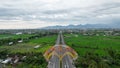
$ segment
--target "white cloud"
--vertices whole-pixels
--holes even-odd
[[[95,17],[100,18],[107,18],[112,17],[110,18],[115,17],[116,17],[120,16],[120,14],[103,14]]]
[[[42,27],[54,25],[60,25],[75,24],[100,23],[102,22],[103,23],[107,22],[108,23],[113,20],[114,20],[120,16],[120,0],[0,0],[0,29],[5,28],[31,28]],[[8,23],[9,27],[6,27],[7,24],[5,23]],[[17,26],[17,24],[21,25],[23,26]],[[44,24],[40,23],[43,22],[44,22]],[[37,26],[40,25],[42,26]],[[23,24],[25,25],[22,25]],[[15,27],[12,27],[13,26]],[[29,27],[26,27],[27,26]]]
[[[15,20],[0,20],[0,29],[29,29],[40,28],[50,26],[60,25],[62,24],[61,23],[55,22],[47,22],[36,20],[29,21]],[[68,24],[65,23],[63,24],[61,25],[66,25]]]

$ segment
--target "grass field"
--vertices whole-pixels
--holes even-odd
[[[29,42],[25,43],[19,43],[15,45],[9,46],[0,46],[0,50],[5,50],[5,49],[9,51],[11,53],[22,53],[35,52],[40,52],[44,53],[45,51],[46,50],[52,46],[54,45],[57,35],[53,36],[48,36],[36,39],[30,40]],[[37,49],[34,49],[34,45],[35,47],[36,45],[40,45],[41,46]]]
[[[65,40],[66,44],[70,46],[75,49],[79,54],[80,52],[80,56],[81,55],[85,54],[85,52],[93,51],[101,55],[107,55],[106,51],[104,50],[107,48],[111,48],[117,51],[120,51],[119,48],[120,50],[120,41],[119,43],[120,39],[120,36],[86,36],[80,35],[80,34],[76,36],[75,34],[69,34],[65,35]],[[98,49],[95,49],[96,48]]]

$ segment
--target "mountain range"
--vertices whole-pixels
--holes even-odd
[[[94,29],[107,28],[111,28],[115,29],[113,28],[120,29],[120,23],[111,23],[109,24],[90,24],[80,25],[82,24],[76,25],[70,25],[64,26],[58,25],[54,26],[50,26],[42,28],[43,29]]]

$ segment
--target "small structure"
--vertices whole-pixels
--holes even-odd
[[[22,40],[17,41],[20,43],[21,43],[24,41]]]
[[[20,32],[16,33],[16,35],[21,35],[22,33],[23,32]]]
[[[37,45],[33,47],[36,49],[40,47],[40,46],[41,45]]]
[[[1,62],[1,63],[6,64],[12,61],[10,60],[13,58],[7,58],[7,59]]]
[[[10,45],[11,45],[14,43],[12,42],[7,43]]]
[[[0,63],[4,64],[3,67],[6,67],[6,64],[10,63],[12,59],[13,58],[8,57],[10,58],[8,58]]]

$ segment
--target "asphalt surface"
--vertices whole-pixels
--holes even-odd
[[[73,61],[71,57],[72,56],[67,55],[63,56],[66,52],[66,47],[65,49],[66,43],[65,45],[64,39],[62,33],[63,32],[59,32],[57,40],[56,39],[55,49],[53,53],[51,58],[50,59],[48,63],[48,68],[75,68],[74,64],[73,66]],[[62,55],[62,59],[61,57]]]

